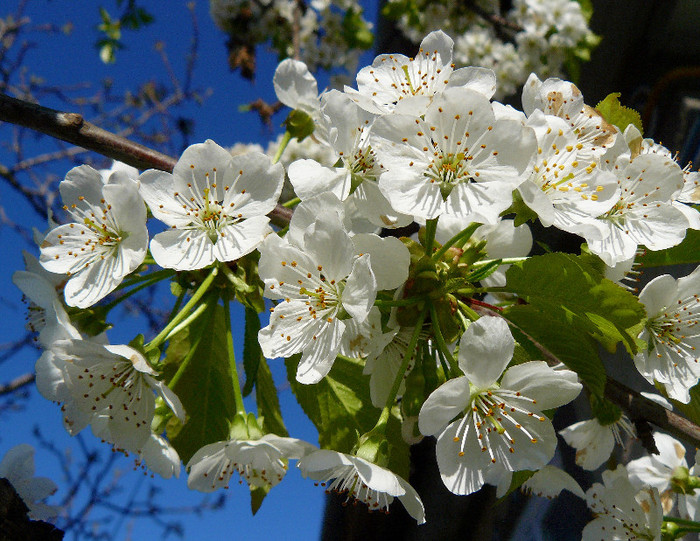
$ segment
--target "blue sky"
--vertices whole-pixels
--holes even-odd
[[[106,65],[101,62],[93,45],[98,36],[95,27],[99,22],[98,5],[102,4],[113,13],[117,12],[114,0],[29,0],[24,14],[36,23],[51,22],[61,26],[69,22],[74,26],[69,34],[31,34],[36,46],[26,55],[25,64],[52,85],[60,86],[88,81],[95,85],[104,78],[112,78],[115,90],[132,88],[141,81],[166,78],[154,44],[162,40],[176,73],[182,73],[182,63],[190,42],[190,18],[184,2],[140,1],[157,18],[154,24],[135,33],[126,31],[124,38],[127,48],[118,52],[116,65]],[[183,113],[196,119],[192,143],[211,138],[223,146],[239,142],[266,142],[276,135],[259,123],[255,115],[238,112],[238,106],[260,97],[269,102],[276,101],[271,82],[276,62],[261,50],[255,84],[251,84],[228,70],[224,36],[208,17],[208,1],[198,0],[196,10],[199,25],[200,55],[194,75],[194,87],[211,88],[212,94],[202,105],[189,107]],[[310,481],[302,479],[296,468],[291,468],[286,480],[272,490],[257,515],[252,518],[247,487],[232,483],[224,510],[183,517],[187,539],[239,536],[248,539],[313,539],[319,536],[324,499],[322,491]],[[31,430],[38,424],[44,434],[58,447],[76,450],[77,442],[63,430],[58,406],[45,400],[33,389],[23,411],[0,413],[0,455],[18,443],[37,444]],[[20,293],[11,283],[12,272],[23,267],[21,251],[32,247],[8,227],[0,227],[0,243],[4,260],[0,272],[0,344],[15,340],[24,333],[24,308]],[[6,185],[0,183],[2,205],[10,220],[44,230],[46,222]],[[301,412],[288,389],[279,395],[290,435],[316,443],[315,429]],[[201,496],[186,489],[186,476],[183,469],[180,479],[159,483],[163,505],[194,505]],[[0,366],[2,383],[30,370],[39,354],[36,350],[26,348]],[[141,538],[160,533],[148,520],[127,521],[106,530],[118,532],[116,539]],[[62,497],[63,481],[55,459],[37,447],[37,475],[51,477],[59,486],[58,498]],[[144,474],[132,471],[132,460],[122,459],[119,467],[123,474],[118,484],[126,495],[137,486],[144,490],[147,484],[139,481]],[[19,2],[15,0],[4,0],[0,16],[14,12]],[[46,141],[34,142],[30,137],[26,146],[30,151],[45,152]],[[0,163],[11,163],[5,148],[9,141],[0,141]],[[65,107],[49,95],[40,102],[47,107]],[[283,372],[279,365],[272,368],[278,384],[283,383]],[[138,332],[138,320],[132,318],[126,334]],[[115,332],[109,338],[114,342],[130,339]],[[54,168],[50,172],[62,178],[67,170]],[[275,131],[284,118],[282,114],[275,117]],[[89,442],[97,443],[93,435],[86,433]],[[10,132],[5,128],[1,132],[6,138]]]

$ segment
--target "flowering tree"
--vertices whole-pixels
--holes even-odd
[[[611,96],[592,108],[571,81],[529,75],[523,88],[522,111],[495,101],[500,79],[489,68],[453,67],[454,41],[439,29],[424,37],[415,56],[381,55],[357,73],[355,87],[319,92],[317,82],[303,61],[288,59],[280,62],[273,81],[279,101],[291,109],[274,156],[252,151],[234,155],[211,140],[189,146],[177,160],[105,133],[104,152],[120,161],[107,171],[82,165],[69,171],[60,186],[65,215],[38,241],[39,258],[28,257],[26,270],[15,273],[15,282],[31,300],[42,354],[36,365],[37,388],[48,399],[61,404],[66,431],[74,435],[87,428],[117,450],[137,456],[149,470],[169,479],[185,464],[190,489],[208,493],[227,486],[235,471],[248,484],[254,511],[284,477],[291,460],[308,477],[348,499],[386,513],[396,498],[418,525],[431,520],[422,497],[409,483],[409,444],[434,436],[440,479],[449,492],[464,496],[492,484],[500,498],[518,488],[552,498],[566,489],[585,500],[595,517],[583,531],[584,539],[674,539],[699,529],[697,464],[689,469],[680,441],[700,446],[698,417],[700,270],[678,279],[662,274],[636,295],[625,281],[639,267],[698,262],[698,174],[677,164],[669,150],[642,136],[639,117]],[[587,490],[551,463],[559,444],[551,419],[557,409],[575,399],[585,388],[593,416],[560,432],[584,469],[594,470],[610,458],[616,444],[652,422],[665,432],[645,441],[651,456],[616,466]],[[128,344],[110,344],[106,332],[114,306],[161,282],[169,282],[173,307],[166,322],[153,337],[138,333]],[[268,365],[284,361],[293,393],[319,432],[319,446],[288,435]],[[65,129],[66,116],[4,97],[2,107],[20,124],[43,114],[42,129],[87,146],[94,146],[88,123],[73,131]],[[580,254],[552,252],[530,256],[532,238],[527,224],[534,221],[581,237]],[[625,350],[627,367],[656,385],[659,394],[644,397],[608,376],[600,353]],[[244,326],[243,376],[234,355],[233,324]],[[316,145],[315,153],[280,164],[292,144]],[[243,304],[245,321],[231,321],[230,303]],[[258,413],[247,411],[242,397],[254,393]],[[294,193],[284,190],[285,174]]]

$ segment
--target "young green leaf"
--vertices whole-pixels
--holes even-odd
[[[228,439],[229,435],[229,425],[236,412],[232,390],[232,379],[227,352],[227,337],[223,307],[211,299],[205,313],[185,329],[172,338],[166,353],[166,366],[173,363],[177,368],[189,357],[189,361],[172,389],[179,397],[188,415],[186,423],[180,426],[169,426],[168,437],[185,464],[197,450],[207,444]]]

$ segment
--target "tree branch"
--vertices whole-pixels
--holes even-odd
[[[87,121],[79,114],[59,111],[0,94],[0,120],[28,128],[98,153],[140,169],[152,168],[172,172],[177,160],[172,157],[149,148],[96,126]],[[287,225],[294,211],[278,205],[270,214],[272,221],[278,225]]]
[[[35,380],[35,373],[26,373],[5,384],[0,384],[0,396],[11,393],[21,388],[34,382]]]

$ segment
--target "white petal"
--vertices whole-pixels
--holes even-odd
[[[435,435],[444,430],[451,420],[464,411],[469,402],[470,396],[469,382],[466,376],[462,376],[447,381],[430,394],[423,404],[419,414],[419,431],[426,436]]]
[[[582,387],[575,372],[568,370],[556,370],[550,367],[543,361],[530,361],[509,368],[505,373],[501,382],[502,388],[521,392],[525,396],[536,400],[535,407],[540,411],[558,407],[571,401],[580,393]]]
[[[537,472],[528,480],[522,486],[525,492],[531,493],[551,499],[559,495],[562,490],[568,490],[580,498],[585,499],[585,495],[579,484],[569,474],[562,470],[551,465],[547,465]]]
[[[459,358],[459,366],[469,379],[472,384],[479,388],[487,388],[493,385],[503,372],[513,356],[515,342],[506,322],[501,318],[485,316],[470,325],[460,341]]]

